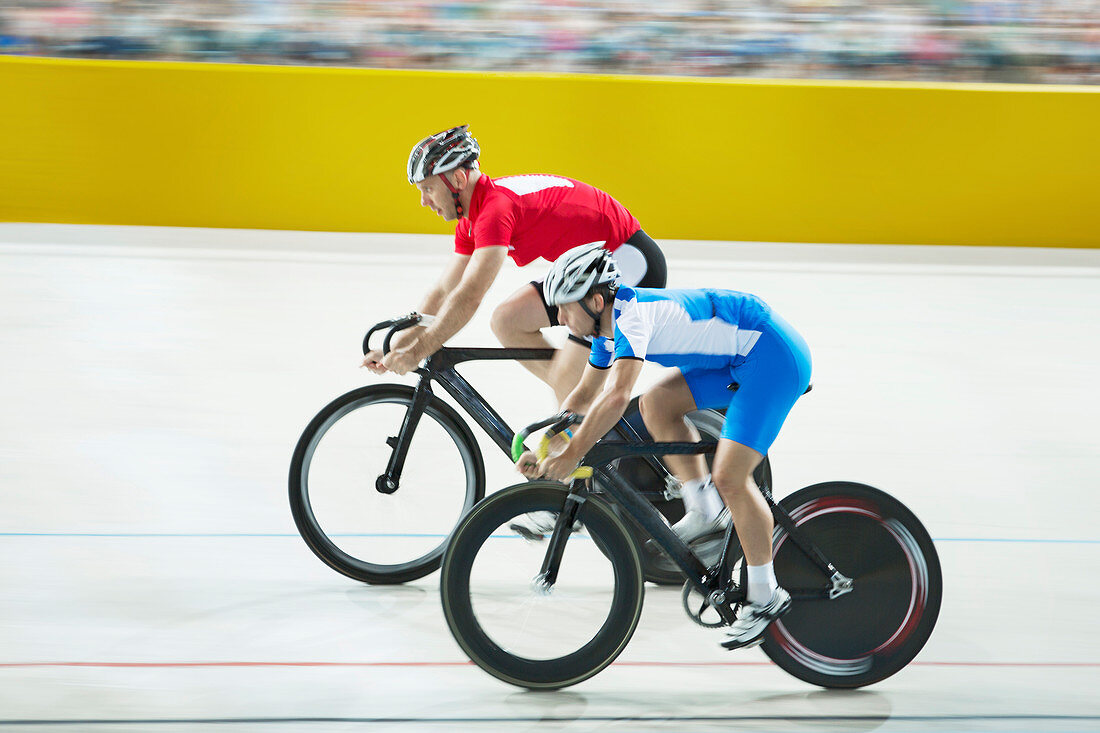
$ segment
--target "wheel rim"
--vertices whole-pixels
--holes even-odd
[[[392,450],[385,439],[397,434],[410,401],[405,396],[388,396],[356,401],[336,411],[318,427],[306,449],[300,472],[303,515],[313,541],[321,545],[325,554],[348,567],[374,573],[398,573],[438,559],[446,546],[447,538],[476,497],[477,469],[475,456],[467,450],[460,430],[429,405],[416,429],[397,491],[387,496],[375,488],[376,478],[384,471]]]
[[[611,563],[600,551],[583,526],[568,538],[557,581],[549,594],[536,590],[534,581],[545,555],[548,541],[532,542],[523,539],[508,527],[513,518],[507,518],[484,538],[470,567],[469,582],[472,614],[485,636],[508,654],[534,662],[568,657],[594,639],[607,623],[614,603],[615,571]]]
[[[513,518],[532,510],[552,511],[561,507],[566,493],[561,487],[539,490],[524,485],[519,497],[502,492],[479,505],[460,527],[445,559],[442,590],[448,623],[460,645],[484,670],[510,683],[533,688],[560,688],[588,678],[610,663],[624,647],[636,627],[642,606],[642,581],[639,561],[631,539],[609,510],[593,511],[591,500],[582,505],[578,517],[585,525],[568,539],[558,581],[549,597],[534,598],[530,582],[539,572],[548,542],[528,542],[506,528]],[[589,528],[602,539],[594,540],[587,533]],[[505,563],[518,570],[501,570]]]

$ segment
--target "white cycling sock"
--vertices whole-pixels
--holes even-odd
[[[747,565],[747,602],[762,605],[768,603],[778,586],[772,562],[759,566]]]
[[[703,491],[704,486],[710,480],[710,475],[707,474],[702,477],[684,482],[681,487],[681,494],[686,512],[696,511],[706,515],[707,511]]]

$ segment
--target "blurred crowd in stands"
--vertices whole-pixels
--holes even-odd
[[[608,73],[745,77],[1100,84],[1100,0],[604,0],[109,0],[0,0],[0,54],[64,57],[325,65],[381,68]]]

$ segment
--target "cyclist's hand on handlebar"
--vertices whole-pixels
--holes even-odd
[[[538,464],[538,475],[551,480],[564,482],[568,481],[579,465],[579,459],[575,458],[567,447],[560,452],[551,454]]]
[[[383,374],[388,370],[383,364],[383,356],[381,350],[370,350],[364,357],[360,367],[365,367],[372,372],[376,374]]]
[[[524,452],[516,462],[517,471],[527,478],[532,479],[537,478],[539,474],[538,458],[535,452],[529,450]]]
[[[422,359],[417,356],[411,347],[393,349],[383,357],[382,362],[383,369],[391,371],[399,375],[403,375],[417,368]]]

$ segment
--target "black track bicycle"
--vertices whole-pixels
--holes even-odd
[[[482,669],[505,682],[531,689],[557,689],[583,681],[608,666],[625,647],[637,627],[643,604],[644,554],[630,525],[640,526],[686,576],[680,599],[689,618],[704,627],[719,628],[733,623],[746,586],[741,548],[731,525],[716,562],[704,561],[672,532],[659,513],[616,473],[614,462],[628,457],[711,452],[714,444],[630,441],[605,438],[590,450],[570,485],[549,481],[524,482],[504,489],[477,505],[456,527],[442,565],[441,600],[449,628],[462,649]],[[774,517],[774,565],[778,581],[793,597],[792,609],[769,627],[762,640],[763,651],[781,668],[803,681],[829,688],[857,688],[883,680],[908,665],[928,640],[939,614],[943,581],[936,551],[926,529],[904,505],[881,490],[859,483],[835,481],[804,487],[776,503],[767,484],[759,484]],[[514,537],[506,529],[514,516],[537,510],[556,512],[557,522],[549,541],[536,546]],[[547,433],[554,434],[575,423],[576,416],[566,415],[529,426],[520,436],[553,422]],[[594,479],[576,478],[586,469]]]
[[[543,360],[553,358],[554,349],[441,348],[416,370],[418,384],[376,384],[355,389],[328,403],[305,428],[294,450],[289,473],[289,498],[295,524],[309,548],[327,565],[350,578],[373,584],[401,584],[427,575],[439,568],[447,540],[460,518],[485,496],[484,460],[473,431],[457,410],[432,390],[438,383],[507,456],[515,433],[477,390],[455,368],[463,362],[490,360]],[[656,456],[639,454],[615,460],[615,469],[670,523],[684,516],[678,483]],[[645,552],[644,578],[664,584],[683,582],[681,570],[664,553]],[[384,330],[383,351],[388,352],[395,333],[423,323],[425,316],[413,313],[373,325],[362,341],[363,354],[369,352],[371,336]],[[652,440],[642,422],[636,398],[612,433],[616,438],[644,443]],[[722,426],[722,413],[704,409],[688,416],[705,441],[716,442]],[[717,554],[722,535],[699,540],[700,554]],[[757,472],[758,481],[771,484],[770,465],[766,459]],[[647,535],[625,516],[635,541],[642,542]]]

